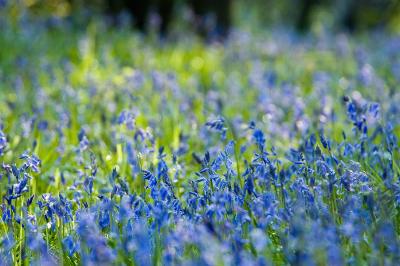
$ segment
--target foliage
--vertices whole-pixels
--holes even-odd
[[[399,158],[400,112],[400,74],[399,39],[385,35],[357,37],[324,35],[303,37],[285,32],[251,34],[237,30],[224,44],[205,45],[186,32],[175,42],[160,41],[153,36],[142,36],[125,29],[109,29],[99,22],[94,22],[87,28],[76,28],[66,20],[55,23],[32,22],[22,14],[16,22],[0,17],[0,122],[1,185],[0,264],[126,265],[266,265],[270,264],[311,265],[395,265],[399,263],[400,209]]]

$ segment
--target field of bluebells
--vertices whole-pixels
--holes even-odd
[[[382,34],[359,36],[321,34],[317,36],[301,37],[289,32],[275,31],[257,33],[235,30],[224,44],[205,44],[190,34],[179,34],[170,42],[160,41],[152,35],[142,36],[127,29],[108,29],[99,20],[82,29],[61,21],[33,22],[23,16],[17,21],[3,15],[0,19],[0,193],[0,265],[370,265],[400,265],[400,53],[400,39]]]

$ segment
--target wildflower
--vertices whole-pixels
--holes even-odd
[[[206,124],[206,125],[209,129],[214,130],[220,133],[221,134],[221,138],[222,140],[226,139],[227,127],[225,127],[225,119],[221,117],[218,118],[213,120],[208,121]]]
[[[3,154],[8,145],[7,139],[6,136],[2,130],[0,128],[0,155],[4,155]]]
[[[28,169],[30,169],[34,172],[37,173],[41,170],[39,168],[41,164],[41,161],[36,155],[32,154],[30,155],[28,151],[26,151],[21,155],[20,155],[19,159],[21,159],[25,160],[25,162],[22,168],[24,171]]]
[[[92,194],[93,190],[93,177],[89,176],[85,178],[84,183],[84,187],[85,191],[89,194]]]
[[[88,149],[89,145],[89,141],[84,130],[81,130],[78,135],[79,145],[79,149],[80,153],[81,153],[87,149]]]
[[[75,254],[78,250],[78,248],[74,241],[72,236],[68,235],[70,236],[65,237],[62,242],[64,247],[68,253],[69,256],[71,256]]]
[[[121,112],[118,118],[118,124],[125,124],[128,129],[130,130],[134,130],[135,128],[135,118],[134,114],[130,111],[127,111],[125,110]]]

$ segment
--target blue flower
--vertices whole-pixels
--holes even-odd
[[[7,138],[3,131],[0,129],[0,155],[4,155],[3,154],[8,145]],[[1,125],[0,127],[1,128]]]
[[[221,134],[221,138],[222,140],[226,139],[227,127],[225,127],[225,119],[221,117],[219,117],[213,120],[209,120],[211,121],[206,122],[206,126],[210,129],[220,133]]]
[[[89,176],[85,178],[84,183],[84,187],[85,191],[89,194],[92,194],[93,190],[93,177],[89,177]]]
[[[68,253],[69,256],[73,256],[78,250],[78,248],[74,241],[73,237],[70,235],[66,237],[65,237],[62,242],[64,247]]]

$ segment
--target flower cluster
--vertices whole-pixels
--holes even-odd
[[[400,57],[393,56],[390,61],[382,63],[381,57],[397,54],[398,48],[387,35],[380,41],[359,46],[357,40],[343,36],[308,37],[301,40],[277,32],[275,38],[235,33],[223,46],[195,44],[195,52],[179,44],[159,46],[151,41],[123,31],[104,36],[92,28],[87,32],[78,30],[73,24],[60,25],[50,30],[45,23],[25,23],[21,17],[20,25],[1,27],[0,38],[8,54],[0,63],[1,100],[0,111],[0,197],[0,265],[119,265],[397,265],[400,261],[400,115],[398,86]],[[28,47],[36,53],[25,54],[21,51]]]

